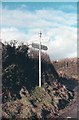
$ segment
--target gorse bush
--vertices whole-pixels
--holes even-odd
[[[45,91],[44,87],[39,88],[41,87],[36,87],[32,92],[32,99],[37,105],[37,106],[41,104],[42,104],[43,106],[50,107],[52,100],[50,96],[47,92],[48,91]]]

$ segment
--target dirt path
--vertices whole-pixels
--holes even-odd
[[[75,96],[74,100],[70,103],[71,104],[62,111],[64,112],[60,111],[60,113],[59,117],[61,118],[65,118],[69,117],[73,118],[77,118],[77,120],[79,119],[79,96],[76,91]]]

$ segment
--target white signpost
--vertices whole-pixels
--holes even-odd
[[[35,43],[32,43],[32,47],[39,49],[39,87],[41,87],[41,50],[47,50],[48,49],[47,46],[43,45],[41,45],[41,39],[42,33],[40,31],[40,37],[39,44]]]

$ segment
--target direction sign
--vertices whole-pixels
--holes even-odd
[[[32,43],[32,47],[39,49],[39,44],[35,43]],[[43,50],[47,50],[48,49],[47,46],[43,45],[41,45],[41,49]]]

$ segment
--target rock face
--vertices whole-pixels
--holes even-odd
[[[62,84],[59,77],[59,76],[51,62],[47,54],[46,57],[46,62],[45,60],[44,53],[42,53],[43,57],[42,62],[42,86],[41,88],[37,87],[38,85],[38,57],[36,57],[35,51],[33,51],[30,53],[28,53],[28,47],[25,45],[18,46],[16,49],[15,44],[6,44],[8,45],[3,45],[2,58],[2,67],[3,65],[2,74],[2,84],[3,82],[2,90],[3,95],[2,98],[3,105],[2,103],[3,113],[3,117],[6,118],[15,118],[13,119],[20,118],[51,118],[56,117],[58,112],[62,109],[65,108],[68,104],[73,98],[74,97],[74,93],[67,89],[67,86],[64,85],[64,81]],[[35,59],[34,57],[35,54]]]

